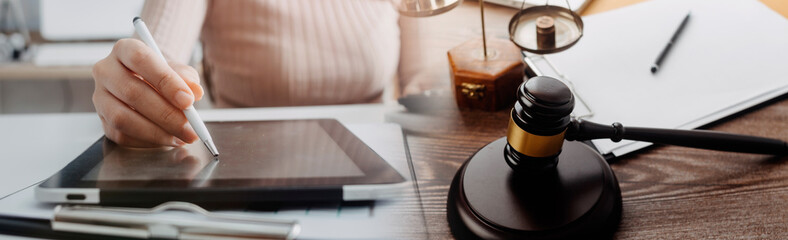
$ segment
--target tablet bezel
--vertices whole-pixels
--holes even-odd
[[[378,186],[395,185],[407,182],[404,177],[378,154],[335,119],[302,119],[298,120],[250,121],[235,121],[205,122],[208,127],[219,124],[247,124],[290,121],[316,122],[364,174],[360,176],[340,177],[284,178],[252,179],[214,179],[204,180],[200,179],[132,180],[101,181],[87,180],[83,178],[102,161],[105,137],[103,136],[64,168],[38,186],[38,201],[49,202],[76,202],[89,200],[93,197],[82,199],[71,199],[63,194],[69,194],[98,191],[101,196],[96,196],[96,203],[127,201],[130,196],[137,196],[134,201],[141,201],[138,197],[155,198],[154,203],[168,199],[177,200],[184,198],[211,201],[218,201],[213,197],[203,195],[223,193],[227,196],[242,196],[254,201],[281,201],[290,199],[301,200],[342,200],[342,188],[346,189],[350,186]],[[194,182],[202,182],[201,186],[195,186]],[[273,193],[277,196],[264,197]],[[347,149],[354,146],[351,152]]]

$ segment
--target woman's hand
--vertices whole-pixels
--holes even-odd
[[[166,63],[141,41],[134,39],[121,39],[115,45],[110,55],[96,63],[93,68],[93,77],[96,85],[92,99],[97,112],[102,122],[105,136],[122,146],[141,147],[177,146],[196,141],[198,137],[191,127],[182,111],[204,95],[199,82],[199,75],[195,69],[187,65],[176,63]]]

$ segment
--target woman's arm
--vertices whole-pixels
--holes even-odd
[[[105,134],[108,138],[121,145],[139,147],[177,146],[196,141],[198,137],[187,121],[182,111],[202,97],[203,91],[199,83],[199,76],[195,70],[186,64],[196,41],[206,13],[206,1],[188,1],[182,0],[154,1],[148,0],[145,5],[142,16],[144,21],[148,22],[152,33],[169,62],[157,57],[155,52],[137,39],[121,39],[115,45],[111,53],[93,66],[93,75],[95,86],[93,101],[97,113],[101,120]]]
[[[145,21],[158,45],[167,59],[182,64],[187,64],[200,33],[207,11],[208,0],[147,0],[144,5],[141,18]]]
[[[401,96],[420,93],[427,90],[434,88],[439,85],[438,79],[432,78],[427,64],[424,41],[419,24],[419,18],[400,16],[399,20],[401,44],[400,51],[400,57],[398,71],[398,76],[400,92]]]

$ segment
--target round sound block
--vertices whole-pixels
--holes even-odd
[[[447,203],[447,215],[452,232],[455,237],[465,239],[593,239],[611,237],[620,222],[622,208],[621,195],[617,180],[610,167],[601,155],[582,143],[565,141],[554,172],[536,174],[522,173],[515,174],[505,161],[503,154],[506,141],[505,137],[489,144],[480,150],[461,167],[452,182]]]

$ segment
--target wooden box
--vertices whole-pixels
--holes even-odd
[[[521,50],[508,40],[492,38],[488,39],[488,55],[486,61],[483,52],[482,38],[478,38],[464,43],[448,51],[448,57],[450,65],[455,98],[459,108],[479,109],[489,111],[496,111],[511,105],[515,100],[517,87],[523,82],[524,68],[521,58]]]

